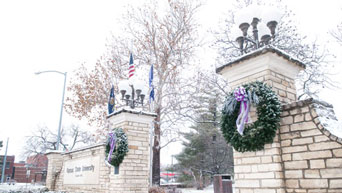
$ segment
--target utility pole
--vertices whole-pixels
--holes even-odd
[[[1,181],[1,185],[3,183],[4,179],[5,172],[6,166],[6,160],[7,156],[8,144],[9,138],[7,138],[6,148],[4,157],[3,162],[2,170]]]

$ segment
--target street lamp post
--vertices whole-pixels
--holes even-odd
[[[126,102],[126,106],[128,106],[133,109],[139,105],[139,103],[142,107],[144,102],[145,96],[145,89],[141,82],[137,81],[131,81],[133,82],[125,81],[121,81],[119,84],[119,88],[122,98],[121,96],[121,100]]]
[[[59,150],[60,138],[61,138],[60,134],[61,136],[61,130],[62,120],[63,110],[64,100],[65,90],[66,84],[67,72],[63,72],[65,73],[58,71],[54,70],[51,70],[47,71],[42,71],[34,73],[37,75],[44,73],[52,72],[64,75],[64,82],[63,91],[61,107],[60,112],[60,116],[58,129],[57,144],[56,149]]]
[[[257,49],[262,46],[269,44],[271,40],[275,38],[275,33],[276,27],[282,15],[282,13],[278,10],[276,8],[264,6],[251,5],[239,11],[236,17],[236,23],[239,25],[238,28],[234,27],[232,31],[234,37],[236,35],[236,40],[238,44],[241,54],[247,53],[251,50]],[[251,25],[252,27],[252,34],[250,35],[248,34],[248,30]]]

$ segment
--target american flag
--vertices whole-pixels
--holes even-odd
[[[132,52],[130,55],[129,70],[129,78],[133,76],[135,71],[135,65],[134,67]]]

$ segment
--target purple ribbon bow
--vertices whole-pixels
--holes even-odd
[[[108,160],[109,163],[111,161],[111,157],[113,152],[115,148],[116,141],[116,137],[115,133],[109,133],[110,139],[110,149],[107,160]]]
[[[241,87],[235,89],[234,94],[236,100],[240,102],[240,111],[237,119],[236,122],[237,129],[240,135],[243,135],[244,127],[245,123],[249,122],[248,121],[249,103],[247,96],[247,94],[245,88]]]

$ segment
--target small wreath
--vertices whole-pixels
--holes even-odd
[[[221,130],[227,142],[233,146],[235,150],[241,152],[263,150],[265,144],[273,142],[273,139],[279,126],[281,110],[281,105],[276,95],[268,85],[258,81],[247,84],[244,84],[240,90],[230,93],[226,98],[222,112],[221,125]],[[258,120],[253,123],[242,125],[242,130],[238,131],[237,127],[240,127],[238,118],[240,119],[243,108],[243,103],[247,102],[257,107]],[[245,92],[240,95],[240,91]]]
[[[128,147],[128,143],[126,134],[124,132],[121,128],[115,128],[112,133],[109,133],[109,136],[107,141],[106,150],[106,161],[110,164],[117,167],[121,164],[125,156],[129,150]]]

